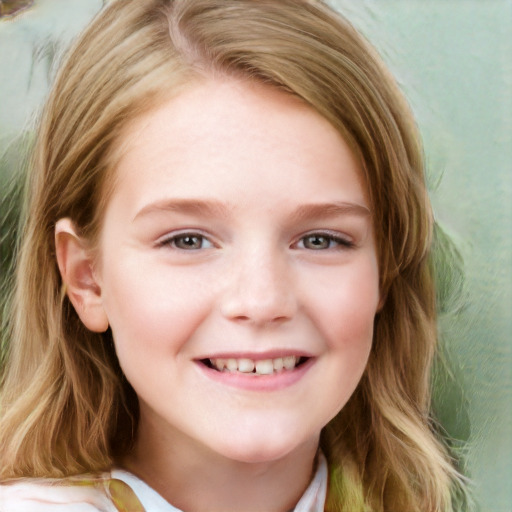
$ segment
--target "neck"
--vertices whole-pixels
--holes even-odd
[[[172,436],[171,442],[162,444],[163,438],[155,435],[154,431],[145,433],[144,425],[140,425],[138,439],[133,450],[124,462],[124,466],[143,480],[174,506],[184,511],[205,512],[253,512],[265,510],[267,512],[287,512],[292,510],[301,497],[311,480],[319,440],[311,441],[297,448],[294,452],[276,460],[256,463],[235,461],[205,448],[199,450],[192,440]]]

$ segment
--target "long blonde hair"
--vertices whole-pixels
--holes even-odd
[[[56,477],[106,470],[131,447],[137,427],[138,413],[136,395],[120,371],[110,333],[92,334],[81,324],[63,289],[55,259],[53,229],[58,218],[71,217],[84,236],[94,240],[98,234],[115,164],[115,144],[126,123],[202,76],[218,73],[254,80],[301,98],[331,122],[360,158],[373,211],[379,263],[381,292],[386,301],[376,317],[373,347],[365,374],[348,404],[324,429],[321,442],[331,470],[327,510],[390,512],[444,512],[452,510],[450,493],[458,476],[433,432],[429,411],[430,369],[436,346],[435,296],[428,258],[432,231],[432,217],[424,183],[421,146],[412,115],[396,84],[376,54],[345,19],[317,0],[118,0],[106,7],[74,45],[60,70],[43,113],[28,182],[25,217],[8,328],[9,349],[2,382],[0,432],[0,479],[23,477]]]

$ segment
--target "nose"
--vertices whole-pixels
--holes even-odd
[[[297,297],[295,291],[292,268],[283,255],[277,255],[269,251],[255,249],[247,254],[237,256],[232,259],[230,267],[227,271],[226,284],[221,302],[221,311],[224,317],[230,320],[258,326],[273,324],[279,324],[291,320],[297,311]]]

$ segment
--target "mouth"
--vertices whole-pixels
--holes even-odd
[[[213,370],[223,373],[241,374],[249,376],[265,376],[290,372],[306,364],[311,357],[289,355],[288,356],[264,359],[236,358],[211,358],[201,359],[200,363]]]

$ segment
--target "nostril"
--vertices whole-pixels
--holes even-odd
[[[274,324],[278,324],[283,323],[290,320],[290,317],[282,315],[273,317],[270,315],[259,314],[255,314],[251,316],[243,315],[238,315],[231,318],[233,320],[242,323],[258,325],[260,324],[263,325],[267,324],[269,325]]]
[[[286,276],[285,272],[279,274],[273,264],[264,265],[259,261],[255,272],[237,273],[226,280],[226,287],[219,303],[222,315],[227,319],[248,325],[265,324],[279,324],[290,320],[295,314],[297,310],[297,298],[294,292],[294,286]],[[266,268],[261,270],[262,265]]]
[[[250,317],[245,315],[234,315],[232,318],[235,320],[243,322],[246,322],[250,320]]]

